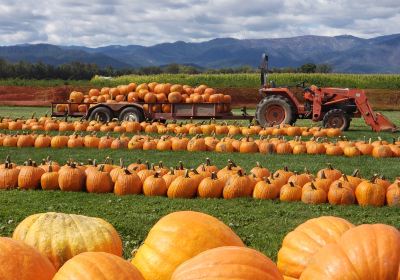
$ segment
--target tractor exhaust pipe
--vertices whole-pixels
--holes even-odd
[[[260,76],[261,82],[261,86],[264,87],[267,85],[268,79],[268,55],[265,54],[267,53],[263,53],[260,65],[260,70],[261,78]]]

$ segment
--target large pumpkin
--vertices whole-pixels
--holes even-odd
[[[216,279],[233,280],[272,280],[283,279],[283,278],[276,266],[270,259],[261,253],[253,249],[242,247],[229,246],[225,247],[221,247],[208,250],[185,262],[176,269],[171,279],[172,280],[212,280]]]
[[[5,280],[9,279],[28,280],[51,280],[56,272],[55,268],[48,259],[33,248],[23,242],[4,237],[0,237],[0,279]]]
[[[336,242],[341,236],[346,231],[353,227],[351,223],[341,218],[328,216],[322,216],[322,217],[311,219],[300,225],[294,230],[286,235],[281,248],[278,253],[278,257],[277,264],[279,269],[285,277],[291,277],[294,279],[298,279],[314,254],[318,252],[321,248],[327,244]]]
[[[395,280],[399,279],[400,253],[400,232],[392,226],[380,224],[369,225],[365,224],[351,229],[344,233],[337,243],[328,245],[318,252],[313,258],[301,276],[302,280],[314,279],[335,280],[359,280],[363,279],[374,280]]]
[[[49,258],[49,259],[58,270],[64,263],[73,257],[83,252],[92,251],[102,251],[111,253],[122,257],[122,242],[117,232],[111,224],[99,218],[89,217],[71,214],[49,212],[32,215],[23,220],[16,228],[13,234],[13,239],[23,241],[35,248]]]
[[[122,258],[109,253],[101,252],[85,252],[74,257],[64,264],[56,274],[52,280],[76,280],[74,279],[85,280],[103,279],[112,280],[143,280],[141,273],[130,263]]]
[[[146,280],[163,280],[170,279],[174,271],[180,264],[206,250],[223,246],[244,246],[239,237],[227,226],[217,219],[206,214],[189,211],[181,211],[172,213],[160,219],[150,231],[144,243],[138,250],[132,261],[133,264],[139,269]]]

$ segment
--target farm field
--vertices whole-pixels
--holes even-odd
[[[178,210],[194,210],[204,212],[219,218],[231,227],[248,245],[261,251],[275,260],[277,252],[285,235],[297,225],[310,218],[325,215],[340,216],[356,224],[367,223],[386,223],[400,228],[400,208],[383,207],[379,208],[354,206],[334,206],[327,204],[311,206],[299,202],[283,203],[276,201],[261,201],[250,199],[225,200],[221,199],[174,199],[146,197],[142,195],[118,197],[112,194],[67,193],[58,191],[13,191],[0,191],[0,235],[9,236],[20,221],[30,214],[41,212],[54,211],[69,213],[76,213],[104,218],[115,226],[122,236],[124,247],[125,257],[130,257],[130,252],[139,246],[154,223],[163,215]],[[208,152],[191,153],[187,152],[134,151],[120,150],[62,149],[6,148],[0,147],[0,159],[10,155],[13,161],[20,164],[28,158],[38,161],[50,155],[53,160],[62,162],[70,158],[79,161],[86,162],[88,158],[102,160],[108,155],[116,161],[121,157],[127,162],[133,162],[140,158],[156,163],[162,160],[166,166],[175,166],[182,160],[187,167],[196,167],[208,157],[220,168],[226,165],[228,159],[232,159],[247,170],[254,166],[257,161],[272,171],[287,166],[292,170],[302,171],[305,167],[313,173],[325,167],[327,162],[349,174],[356,168],[360,169],[362,176],[367,178],[376,173],[382,174],[391,180],[400,175],[400,162],[399,158],[379,159],[364,156],[352,158],[302,155],[266,155],[256,154],[252,155],[235,153],[229,154],[219,154]],[[378,134],[389,141],[400,134],[385,133],[375,134],[366,127],[363,120],[354,120],[352,130],[346,133],[351,139],[361,139],[364,135],[376,138]],[[10,107],[0,107],[1,115],[8,115],[14,117],[29,117],[34,110],[38,116],[43,115],[48,108]],[[384,112],[391,120],[400,126],[400,112]],[[310,121],[300,121],[300,125],[311,125]]]
[[[51,87],[65,85],[94,87],[113,86],[134,82],[139,83],[151,81],[177,83],[192,85],[206,84],[211,87],[220,88],[258,88],[260,84],[260,78],[259,73],[247,73],[242,74],[198,74],[194,75],[184,74],[139,75],[131,75],[123,76],[107,79],[96,77],[89,81],[80,80],[37,80],[15,79],[4,79],[0,80],[0,86],[21,86],[44,87]],[[279,85],[294,85],[300,82],[305,81],[310,84],[315,84],[319,86],[347,87],[369,89],[400,89],[400,75],[396,74],[338,74],[334,73],[324,74],[284,73],[274,73],[269,76],[269,80],[274,80]]]

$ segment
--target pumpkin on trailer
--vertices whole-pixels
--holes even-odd
[[[101,252],[84,252],[67,261],[59,270],[54,277],[53,280],[70,280],[74,279],[85,280],[103,279],[134,280],[144,280],[140,272],[130,263],[122,258],[109,253]]]
[[[6,280],[18,279],[19,280],[52,280],[56,270],[51,262],[47,258],[34,248],[21,241],[14,240],[6,237],[0,237],[0,278]]]
[[[160,219],[153,227],[150,231],[144,242],[135,253],[132,262],[139,270],[142,274],[145,280],[161,280],[170,279],[173,273],[178,266],[200,253],[213,248],[225,246],[237,246],[244,247],[243,243],[237,235],[227,226],[216,218],[202,213],[190,211],[181,211],[172,213]]]
[[[400,263],[400,232],[395,228],[391,226],[382,224],[374,224],[372,225],[364,224],[348,230],[335,243],[327,245],[315,254],[303,272],[300,278],[302,280],[316,279],[333,280],[357,280],[361,279],[380,280],[384,279],[391,280],[398,280]]]
[[[300,225],[286,235],[283,241],[282,246],[278,253],[277,262],[277,266],[285,278],[290,279],[298,279],[311,260],[313,256],[327,244],[334,243],[338,241],[343,234],[354,226],[346,220],[341,218],[329,216],[322,216],[322,217],[311,219]],[[316,279],[325,279],[323,278],[313,278]]]
[[[56,269],[59,269],[66,261],[83,252],[92,251],[108,252],[122,257],[122,242],[117,232],[111,224],[99,218],[90,217],[79,215],[50,212],[31,215],[24,219],[15,229],[13,235],[13,239],[20,240],[33,247],[46,256],[53,264]]]
[[[176,269],[171,278],[171,280],[184,280],[188,279],[195,280],[213,279],[236,280],[283,280],[283,278],[276,266],[269,258],[256,250],[244,247],[226,246],[208,250],[183,263]]]

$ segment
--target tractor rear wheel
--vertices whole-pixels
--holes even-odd
[[[347,131],[349,128],[351,122],[351,118],[350,117],[344,110],[340,109],[332,109],[325,114],[322,121],[323,127],[328,128],[339,128],[343,131]]]
[[[289,99],[279,95],[272,95],[265,98],[257,105],[255,117],[259,124],[264,127],[269,125],[288,124],[292,124],[296,122],[297,118],[296,110],[292,103]]]

